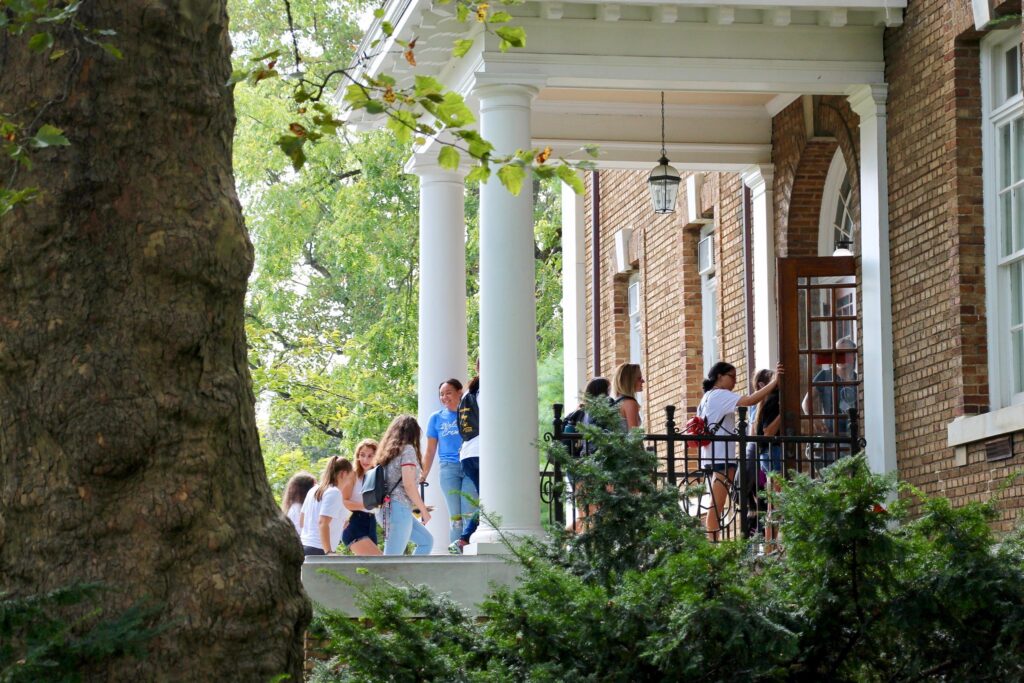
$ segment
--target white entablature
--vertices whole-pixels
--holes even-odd
[[[395,27],[390,39],[374,24],[364,40],[360,72],[368,75],[389,74],[403,87],[411,85],[414,74],[430,75],[466,97],[472,109],[478,108],[474,90],[485,85],[525,84],[540,92],[532,113],[532,137],[537,146],[550,145],[557,154],[567,154],[587,141],[601,146],[603,165],[626,167],[650,159],[656,150],[658,112],[650,95],[661,90],[684,98],[668,106],[669,156],[683,168],[734,170],[769,160],[770,117],[800,94],[847,94],[858,87],[884,83],[883,28],[901,24],[905,0],[788,1],[738,0],[725,5],[691,0],[605,2],[601,0],[570,2],[543,0],[501,8],[514,14],[513,23],[526,29],[527,46],[502,52],[494,35],[483,34],[481,24],[457,22],[451,6],[425,0],[391,0],[382,19]],[[347,121],[360,129],[379,126],[379,118],[355,111]],[[475,46],[462,58],[451,57],[454,40],[472,38]],[[410,66],[396,42],[414,39],[416,67]],[[764,100],[738,103],[731,100],[735,94],[758,94]],[[706,99],[695,103],[684,96],[706,93]],[[630,90],[647,94],[632,102]]]

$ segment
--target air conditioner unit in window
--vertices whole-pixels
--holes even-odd
[[[614,262],[616,274],[624,274],[633,270],[629,257],[629,246],[633,232],[633,228],[623,228],[615,233],[614,242]]]

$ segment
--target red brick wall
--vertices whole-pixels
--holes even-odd
[[[911,0],[906,11],[904,26],[885,31],[886,78],[889,84],[888,126],[890,233],[896,405],[897,445],[900,477],[930,493],[940,493],[956,501],[988,497],[1020,462],[1018,457],[997,465],[985,463],[980,444],[969,448],[967,466],[956,466],[952,449],[946,446],[946,425],[957,416],[984,411],[988,404],[984,296],[983,233],[980,132],[981,120],[979,51],[969,0],[938,2]],[[1019,486],[1005,503],[1001,526],[1008,527],[1024,504]]]
[[[643,367],[647,381],[644,410],[645,424],[653,431],[664,430],[664,406],[676,405],[680,420],[700,400],[703,369],[701,290],[696,259],[700,225],[682,226],[683,213],[657,217],[650,208],[645,171],[602,171],[600,175],[601,213],[601,313],[602,375],[611,378],[617,365],[628,360],[629,340],[626,277],[614,275],[614,233],[624,227],[632,228],[641,284],[642,346]],[[737,365],[741,391],[745,385],[745,344],[742,267],[741,184],[737,175],[708,174],[704,193],[710,198],[722,197],[721,203],[712,207],[717,227],[716,242],[719,278],[719,322],[722,345],[720,356]],[[593,356],[593,342],[591,338],[593,251],[590,232],[590,179],[585,214],[587,259],[586,278],[588,349],[588,366]],[[685,206],[685,190],[680,191],[679,206]]]

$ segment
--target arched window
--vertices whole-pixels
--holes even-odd
[[[841,149],[837,149],[830,165],[824,187],[819,222],[819,247],[818,252],[820,256],[831,256],[841,244],[855,254],[859,253],[859,227],[855,222],[853,216],[851,175],[848,171]]]

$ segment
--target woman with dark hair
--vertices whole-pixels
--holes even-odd
[[[765,386],[751,394],[742,396],[733,392],[736,382],[736,368],[727,362],[718,362],[711,368],[703,382],[704,395],[697,407],[697,416],[702,417],[710,434],[735,434],[735,411],[738,406],[753,406],[765,399],[777,386],[780,377],[784,371],[781,363],[777,365],[776,375]],[[721,523],[721,517],[736,470],[735,442],[712,442],[701,447],[700,465],[711,481],[710,488],[712,503],[705,517],[705,526],[711,539],[716,539]]]
[[[347,474],[353,471],[351,461],[339,456],[331,456],[322,476],[320,485],[307,493],[300,516],[301,529],[300,538],[303,545],[305,555],[332,555],[341,538],[344,522],[347,516],[340,489]]]
[[[421,429],[415,418],[409,415],[400,415],[393,420],[382,437],[375,463],[383,468],[387,490],[391,491],[389,498],[385,503],[383,511],[385,534],[384,555],[403,555],[410,540],[416,547],[414,554],[419,555],[429,554],[433,546],[433,537],[424,525],[430,521],[430,512],[421,497],[418,488],[421,465],[420,443]],[[414,518],[413,511],[418,507],[421,519]]]
[[[441,489],[446,501],[450,519],[449,543],[456,541],[462,534],[464,526],[477,509],[470,501],[478,496],[476,485],[465,471],[460,460],[462,440],[458,427],[458,407],[462,394],[463,384],[457,379],[451,378],[439,385],[439,396],[442,407],[430,416],[427,427],[427,448],[424,458],[423,472],[419,481],[425,482],[434,461],[435,453],[439,456]]]
[[[627,430],[635,429],[641,425],[640,406],[636,398],[636,394],[642,391],[645,382],[639,365],[625,362],[616,369],[612,386],[616,397],[613,403],[618,409]]]
[[[480,376],[476,375],[470,380],[465,393],[458,404],[458,427],[462,442],[459,457],[465,476],[469,478],[476,490],[480,489],[479,471],[480,455],[480,409],[479,405],[480,387]],[[477,509],[472,515],[459,537],[448,545],[449,554],[462,554],[466,545],[468,545],[479,524],[479,512]],[[479,374],[480,363],[478,359],[475,367]]]
[[[362,500],[362,486],[366,472],[374,466],[378,444],[374,439],[363,439],[357,445],[354,452],[356,465],[354,470],[345,480],[341,488],[345,507],[351,511],[351,515],[343,530],[342,542],[355,556],[379,556],[381,552],[377,544],[377,525],[375,515],[365,509]]]
[[[301,533],[300,519],[302,506],[308,491],[316,485],[316,478],[307,471],[300,471],[292,476],[287,483],[282,501],[282,510],[295,527],[297,533]]]

